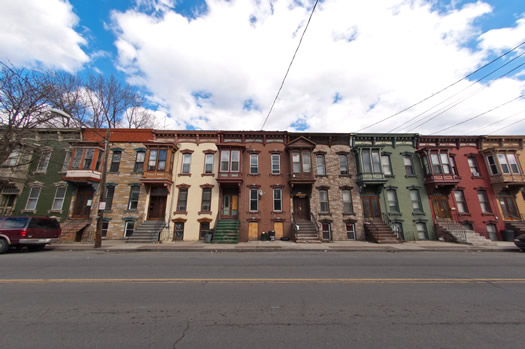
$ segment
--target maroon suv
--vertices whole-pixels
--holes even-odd
[[[44,248],[47,243],[58,242],[61,232],[60,224],[56,219],[47,217],[26,217],[0,217],[0,254],[7,252],[10,246],[17,247],[21,247],[25,246],[33,250],[40,250]]]

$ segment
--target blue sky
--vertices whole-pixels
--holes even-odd
[[[443,88],[457,81],[525,40],[525,3],[517,0],[454,1],[400,0],[324,0],[319,3],[279,98],[265,126],[266,130],[291,130],[351,132],[411,132],[447,134],[525,134],[525,100],[516,97],[525,94],[525,49],[524,45],[479,72],[441,92]],[[211,129],[260,129],[271,105],[310,14],[314,0],[6,0],[0,15],[0,59],[21,66],[58,69],[80,74],[113,74],[140,89],[148,98],[148,107],[157,112],[159,128]],[[398,115],[393,115],[432,95],[425,101]],[[486,79],[476,80],[492,72]]]

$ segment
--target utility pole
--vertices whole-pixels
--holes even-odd
[[[105,207],[106,185],[106,178],[109,147],[110,129],[108,126],[106,133],[104,144],[104,154],[103,167],[101,173],[101,180],[99,184],[100,196],[98,210],[98,215],[96,228],[95,235],[95,239],[94,248],[100,248],[102,245],[102,230],[104,214]]]

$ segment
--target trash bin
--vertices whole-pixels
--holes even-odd
[[[262,232],[261,235],[261,240],[264,241],[268,241],[268,234],[266,232]]]
[[[504,242],[505,241],[510,241],[510,242],[514,241],[515,236],[514,235],[514,231],[512,230],[503,230],[502,233]]]
[[[275,241],[275,231],[273,230],[271,230],[268,232],[270,241]]]
[[[205,235],[205,242],[207,243],[211,243],[212,239],[213,236],[211,232],[207,233]]]

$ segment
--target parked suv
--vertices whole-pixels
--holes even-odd
[[[17,247],[21,247],[25,246],[32,250],[40,250],[44,248],[46,244],[58,241],[62,231],[59,223],[56,219],[47,217],[0,217],[0,254],[7,252],[10,246]]]

